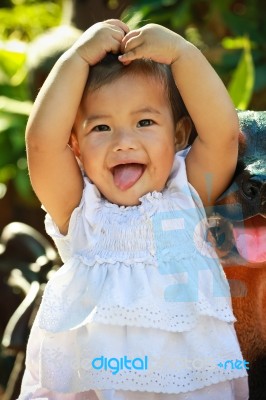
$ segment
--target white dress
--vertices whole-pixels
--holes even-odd
[[[106,400],[167,400],[202,399],[215,400],[248,399],[247,375],[233,325],[235,320],[232,312],[229,288],[225,275],[214,251],[206,239],[207,225],[204,209],[197,193],[187,181],[184,159],[187,151],[176,153],[172,171],[164,191],[149,193],[140,198],[140,205],[127,207],[112,204],[102,197],[96,187],[88,179],[84,178],[85,187],[80,205],[73,211],[67,235],[63,237],[48,214],[45,222],[47,231],[54,240],[64,264],[54,275],[47,284],[41,305],[32,329],[27,350],[26,369],[19,399]]]

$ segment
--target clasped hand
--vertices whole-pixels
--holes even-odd
[[[187,45],[186,40],[174,32],[162,26],[155,24],[148,24],[141,28],[130,31],[127,25],[119,20],[111,19],[103,22],[96,23],[81,35],[80,39],[75,43],[73,47],[76,53],[90,66],[94,65],[100,61],[107,53],[111,52],[116,54],[121,53],[119,60],[125,65],[136,59],[147,58],[160,63],[168,64],[172,64],[178,59],[182,47]]]

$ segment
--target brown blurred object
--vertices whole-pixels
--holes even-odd
[[[265,157],[266,151],[266,111],[238,111],[242,133],[240,137],[240,148],[235,176],[230,186],[217,201],[209,218],[210,228],[214,241],[212,241],[223,267],[230,286],[234,314],[237,320],[235,327],[244,359],[249,363],[248,375],[249,381],[249,400],[266,400],[266,322],[265,318],[266,302],[266,244],[265,240],[266,230],[266,161]]]
[[[119,18],[124,10],[130,5],[132,4],[132,0],[97,0],[97,2],[94,0],[72,0],[70,6],[70,23],[76,27],[82,30],[86,30],[90,26],[97,22],[107,19],[114,18]]]

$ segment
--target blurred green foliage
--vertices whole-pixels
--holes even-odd
[[[213,1],[201,0],[135,0],[134,6],[124,12],[123,19],[133,28],[152,22],[159,23],[181,34],[201,49],[226,84],[236,107],[240,109],[247,109],[254,92],[266,89],[266,15],[263,10],[265,6],[263,0],[217,0]]]
[[[0,9],[0,38],[4,40],[7,39],[9,40],[14,39],[26,41],[30,41],[43,32],[51,27],[58,25],[61,19],[61,1],[18,0],[11,0],[7,6]]]
[[[42,2],[34,0],[14,0],[5,2],[5,7],[0,8],[0,199],[5,195],[7,182],[12,182],[18,195],[25,201],[31,202],[34,198],[32,192],[28,176],[25,150],[24,133],[28,116],[32,105],[27,83],[27,51],[29,42],[49,28],[60,24],[61,16],[61,6],[59,2]]]
[[[248,108],[254,98],[254,93],[266,90],[266,14],[264,8],[263,0],[217,0],[213,1],[199,0],[132,0],[133,6],[126,10],[122,18],[133,28],[152,22],[159,23],[181,34],[201,49],[226,84],[236,107],[242,109]],[[30,202],[33,198],[27,172],[24,138],[25,126],[31,106],[31,98],[27,83],[27,53],[28,45],[35,37],[44,32],[49,28],[60,24],[63,0],[46,1],[28,0],[3,0],[0,7],[0,198],[4,196],[7,182],[11,181],[20,197]]]

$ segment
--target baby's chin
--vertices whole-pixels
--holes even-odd
[[[102,197],[111,203],[120,206],[128,207],[137,206],[141,204],[140,199],[145,193],[137,198],[135,198],[131,197],[130,199],[125,198],[127,197],[126,195],[124,199],[116,197],[118,196],[111,196],[105,195],[101,193]]]
[[[96,185],[103,198],[109,202],[118,206],[131,207],[140,205],[142,201],[142,197],[150,193],[157,192],[161,192],[164,188],[163,182],[154,182],[152,185],[152,182],[147,182],[147,179],[139,179],[136,183],[129,188],[121,190],[121,189],[112,184],[108,187],[104,186],[105,187],[100,187]]]
[[[109,202],[113,204],[115,204],[119,206],[130,207],[137,206],[141,204],[141,198],[152,191],[156,191],[156,189],[152,190],[140,190],[136,190],[136,188],[130,188],[130,189],[123,191],[116,190],[108,192],[99,190],[103,198],[107,200]]]

